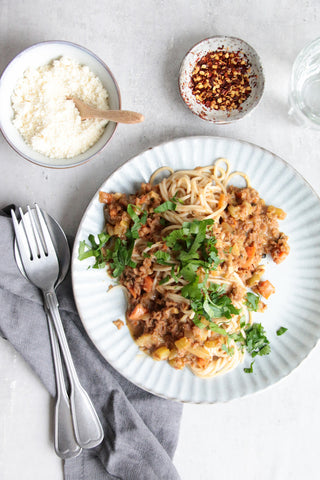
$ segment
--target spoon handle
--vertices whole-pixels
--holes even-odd
[[[140,113],[125,110],[121,110],[93,111],[88,111],[83,118],[97,118],[104,119],[118,123],[133,124],[142,122],[144,119],[144,115]]]
[[[58,301],[56,296],[54,290],[44,292],[44,300],[55,329],[59,343],[65,362],[70,382],[71,390],[71,394],[70,399],[73,423],[76,440],[80,447],[88,449],[96,446],[102,442],[104,435],[100,421],[93,405],[87,393],[81,385],[76,371],[74,365],[67,340],[62,323],[58,308]]]
[[[51,342],[56,378],[57,398],[55,408],[55,438],[54,440],[55,450],[58,456],[63,459],[75,457],[79,455],[81,451],[81,447],[77,443],[75,437],[72,420],[70,404],[66,388],[62,365],[62,361],[58,342],[54,328],[49,314],[47,317]]]

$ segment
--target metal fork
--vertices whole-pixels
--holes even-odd
[[[27,207],[31,222],[26,222],[21,207],[19,211],[23,228],[20,228],[14,211],[11,211],[14,228],[22,263],[26,274],[29,280],[42,291],[46,310],[53,323],[65,362],[70,382],[70,400],[75,436],[80,447],[87,449],[100,444],[103,439],[103,430],[97,414],[87,393],[81,385],[77,374],[74,365],[59,313],[57,299],[54,286],[59,274],[59,263],[51,237],[40,208],[35,204],[36,215],[34,216],[34,211]]]
[[[51,318],[46,310],[46,315],[48,323],[54,367],[56,386],[56,398],[54,416],[54,446],[57,454],[61,459],[66,459],[78,456],[82,450],[76,441],[73,426],[71,408],[64,374],[60,349],[56,333]],[[70,262],[70,254],[67,241],[59,226],[58,230],[56,222],[51,223],[55,228],[54,232],[51,231],[51,238],[57,241],[57,246],[55,243],[56,252],[63,256],[59,259],[59,276],[55,285],[56,289],[65,278]],[[18,248],[17,241],[15,241],[15,257],[17,265],[22,275],[27,279]],[[25,221],[30,222],[28,211],[24,216]],[[53,222],[45,214],[45,219],[48,227],[48,221]],[[18,227],[22,230],[23,226],[21,222]]]

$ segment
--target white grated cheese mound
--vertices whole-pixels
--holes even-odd
[[[16,85],[11,98],[14,114],[13,123],[25,140],[34,150],[51,158],[71,158],[89,149],[101,136],[108,121],[104,120],[90,119],[82,121],[78,110],[71,99],[66,101],[66,97],[74,96],[91,105],[104,110],[108,109],[108,93],[97,76],[88,68],[67,57],[63,57],[39,68],[31,68],[25,71],[23,76]]]

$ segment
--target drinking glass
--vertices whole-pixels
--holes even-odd
[[[297,123],[307,128],[320,129],[320,39],[319,37],[305,47],[298,55],[294,63],[292,71],[289,98],[289,103],[290,107],[289,114]]]

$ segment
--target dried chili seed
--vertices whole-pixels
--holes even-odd
[[[220,50],[208,52],[206,55],[199,59],[193,71],[191,78],[191,84],[192,92],[195,96],[197,101],[203,104],[207,107],[217,110],[228,110],[241,109],[241,104],[247,99],[251,92],[249,80],[250,66],[247,56],[239,51],[235,52],[231,52],[221,49]]]

